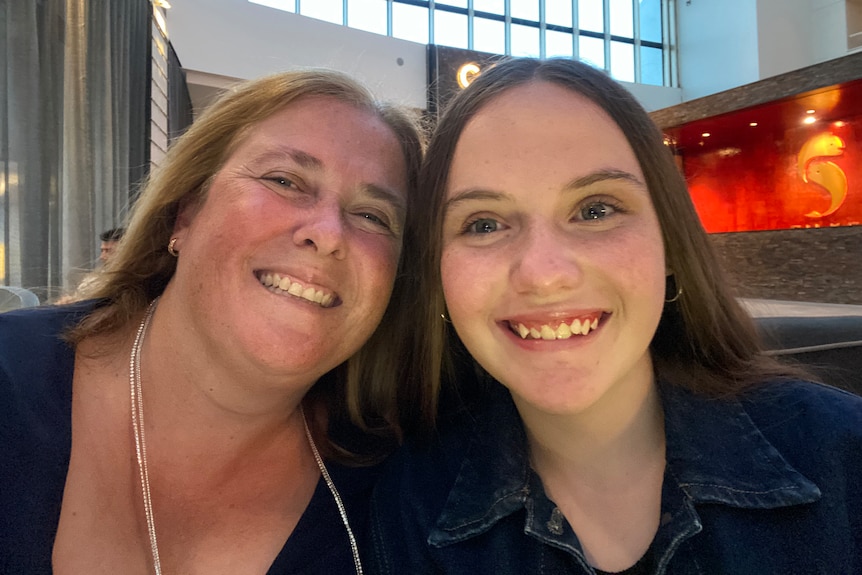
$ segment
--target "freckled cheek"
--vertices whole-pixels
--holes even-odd
[[[640,243],[633,243],[629,248],[615,252],[617,256],[611,263],[611,268],[619,272],[619,281],[630,288],[634,293],[641,293],[645,297],[652,299],[664,295],[664,289],[666,268],[664,254],[660,238],[652,242],[642,238]]]
[[[482,308],[487,307],[488,289],[493,279],[491,271],[488,267],[488,259],[473,256],[455,248],[449,249],[444,249],[441,261],[441,280],[447,307],[453,320],[462,315],[466,316],[481,312]]]
[[[363,233],[358,241],[354,243],[355,249],[351,250],[352,255],[356,259],[366,278],[371,279],[375,290],[384,289],[388,290],[392,288],[395,280],[401,249],[400,244],[382,236],[370,236]]]

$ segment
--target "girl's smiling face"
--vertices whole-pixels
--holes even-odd
[[[513,393],[516,403],[544,413],[573,414],[586,410],[612,390],[653,385],[653,371],[649,347],[663,308],[666,269],[661,229],[637,160],[620,128],[597,106],[576,92],[545,82],[535,82],[507,90],[480,110],[466,125],[456,146],[446,190],[441,273],[448,311],[459,336],[478,362]]]

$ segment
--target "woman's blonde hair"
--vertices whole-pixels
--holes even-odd
[[[408,203],[415,195],[424,142],[416,119],[408,110],[377,101],[365,87],[346,75],[331,70],[309,69],[281,73],[238,84],[213,103],[171,147],[161,166],[152,173],[134,204],[125,235],[112,259],[97,276],[83,296],[100,299],[101,304],[67,335],[71,342],[76,343],[87,337],[114,332],[138,317],[152,300],[161,295],[175,271],[177,260],[166,250],[181,207],[203,203],[213,178],[244,137],[253,127],[301,98],[330,97],[375,114],[390,128],[400,142],[408,178]],[[345,416],[365,428],[393,429],[389,424],[397,419],[392,386],[396,386],[400,338],[386,323],[403,324],[400,315],[409,311],[397,304],[403,298],[399,272],[393,291],[392,300],[381,327],[353,358],[323,379],[329,382],[317,387],[329,389],[329,394],[317,389],[314,395],[316,407],[324,406],[328,417],[346,405]],[[411,256],[402,249],[401,261]]]

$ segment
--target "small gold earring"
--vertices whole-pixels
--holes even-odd
[[[667,303],[671,303],[675,302],[679,300],[683,292],[683,288],[679,287],[677,290],[676,294],[673,298],[669,299],[665,299],[666,304]]]
[[[179,252],[175,249],[175,245],[178,239],[177,237],[172,237],[167,247],[167,251],[174,257],[178,257],[179,256]]]

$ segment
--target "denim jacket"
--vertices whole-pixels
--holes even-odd
[[[735,400],[709,399],[670,385],[660,385],[667,441],[660,523],[651,547],[650,573],[674,575],[809,575],[862,575],[862,398],[824,385],[796,382],[769,382]],[[451,574],[594,574],[563,514],[546,495],[540,479],[530,467],[525,432],[508,393],[501,389],[479,414],[472,414],[442,433],[430,449],[407,445],[392,460],[372,500],[373,553],[370,572],[390,575]]]

